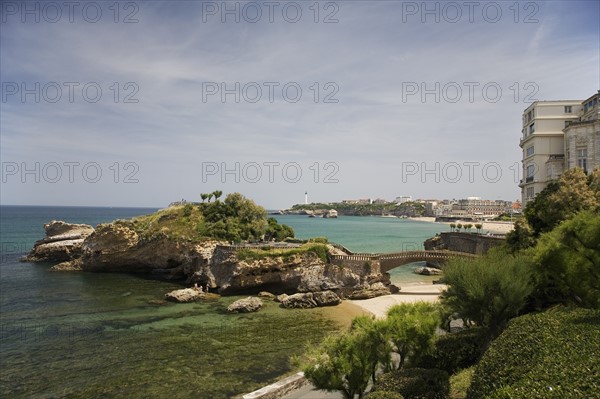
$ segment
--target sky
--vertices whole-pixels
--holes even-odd
[[[473,196],[489,199],[519,199],[521,114],[535,100],[586,99],[600,88],[600,10],[598,1],[499,1],[495,2],[323,1],[304,1],[216,1],[75,1],[1,1],[0,66],[2,93],[0,108],[1,204],[34,205],[131,206],[162,207],[181,199],[196,201],[209,191],[240,192],[268,209],[281,209],[302,202],[329,202],[359,198],[462,198]]]

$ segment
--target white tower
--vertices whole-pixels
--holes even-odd
[[[305,205],[309,204],[308,203],[308,194],[309,193],[305,192]]]

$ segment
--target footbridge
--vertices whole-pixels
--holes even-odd
[[[477,255],[461,252],[442,250],[421,250],[417,251],[406,251],[394,253],[387,253],[377,254],[363,253],[340,255],[330,255],[331,262],[345,267],[355,268],[366,264],[379,263],[381,273],[385,273],[394,268],[410,263],[424,261],[438,264],[442,264],[452,258],[460,257],[463,258],[475,258]]]

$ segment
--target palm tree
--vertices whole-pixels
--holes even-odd
[[[219,199],[223,193],[221,190],[217,190],[212,193],[214,195],[215,199],[215,201]]]
[[[200,196],[202,200],[203,204],[205,202],[208,197],[208,194],[203,193],[201,194],[200,195]]]

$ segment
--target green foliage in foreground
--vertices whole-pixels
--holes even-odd
[[[345,398],[354,398],[354,394],[362,398],[370,381],[376,382],[376,370],[381,369],[388,371],[395,367],[401,368],[409,355],[417,355],[432,348],[436,329],[440,323],[439,309],[437,305],[426,303],[396,305],[389,310],[387,320],[376,320],[363,316],[355,318],[349,331],[337,336],[330,337],[320,346],[311,348],[305,356],[298,361],[307,379],[319,389],[330,391],[337,390],[342,392]],[[392,363],[392,352],[399,353],[400,360],[397,366]]]
[[[448,307],[468,323],[472,322],[486,329],[490,338],[497,336],[502,330],[510,318],[517,316],[524,306],[529,295],[533,292],[532,269],[529,260],[523,255],[510,255],[503,252],[499,249],[492,249],[485,255],[472,260],[458,258],[450,260],[444,270],[443,282],[449,285],[449,289],[442,294],[442,303]]]
[[[470,328],[454,333],[450,333],[439,337],[435,343],[435,348],[431,353],[420,356],[410,363],[417,367],[428,368],[435,368],[443,370],[452,375],[458,371],[475,365],[481,357],[485,344],[485,340],[484,331],[480,328]]]
[[[406,398],[417,399],[444,399],[449,398],[450,385],[449,376],[445,371],[433,369],[409,368],[390,372],[381,376],[373,388],[375,392],[380,391],[389,391],[399,393]]]
[[[218,199],[223,192],[215,191],[209,196],[215,198],[215,202],[190,203],[180,206],[175,206],[160,210],[152,214],[134,218],[130,220],[121,220],[116,222],[132,229],[144,239],[151,239],[159,235],[164,235],[170,238],[198,242],[208,239],[216,239],[236,242],[269,239],[282,240],[294,236],[294,231],[289,226],[279,225],[275,219],[267,220],[265,209],[238,193],[228,194],[222,202]],[[209,198],[208,194],[204,194],[203,200]]]
[[[368,394],[367,397],[369,399],[404,399],[404,397],[400,394],[395,392],[387,391],[376,391],[378,392],[373,392]]]
[[[419,302],[412,304],[399,304],[392,307],[388,310],[386,322],[389,337],[395,348],[395,352],[401,357],[397,368],[401,370],[409,356],[420,356],[430,352],[434,346],[436,330],[441,324],[440,310],[438,305],[424,302]]]
[[[598,398],[600,390],[600,369],[597,362],[600,356],[600,311],[581,309],[570,310],[566,309],[553,310],[542,313],[525,315],[512,320],[507,328],[491,345],[476,368],[468,394],[469,399],[492,398],[526,399],[533,398],[554,398],[567,399]]]
[[[243,261],[250,261],[259,260],[267,258],[272,258],[281,257],[287,260],[296,255],[303,255],[309,253],[313,253],[319,257],[323,262],[327,262],[328,258],[327,257],[328,250],[326,245],[320,244],[306,244],[300,247],[288,249],[282,248],[276,248],[266,247],[265,249],[245,248],[241,249],[236,252],[237,259]]]
[[[307,379],[313,383],[318,389],[329,391],[340,391],[346,399],[354,399],[356,395],[362,398],[370,380],[372,368],[371,361],[372,354],[370,351],[369,338],[365,332],[361,330],[347,331],[337,336],[329,336],[319,347],[314,348],[305,355],[303,370]]]
[[[585,211],[562,223],[552,231],[541,236],[536,247],[528,251],[534,260],[536,275],[538,279],[538,288],[536,294],[536,299],[544,304],[559,302],[570,302],[586,307],[600,308],[600,215],[592,211]]]

